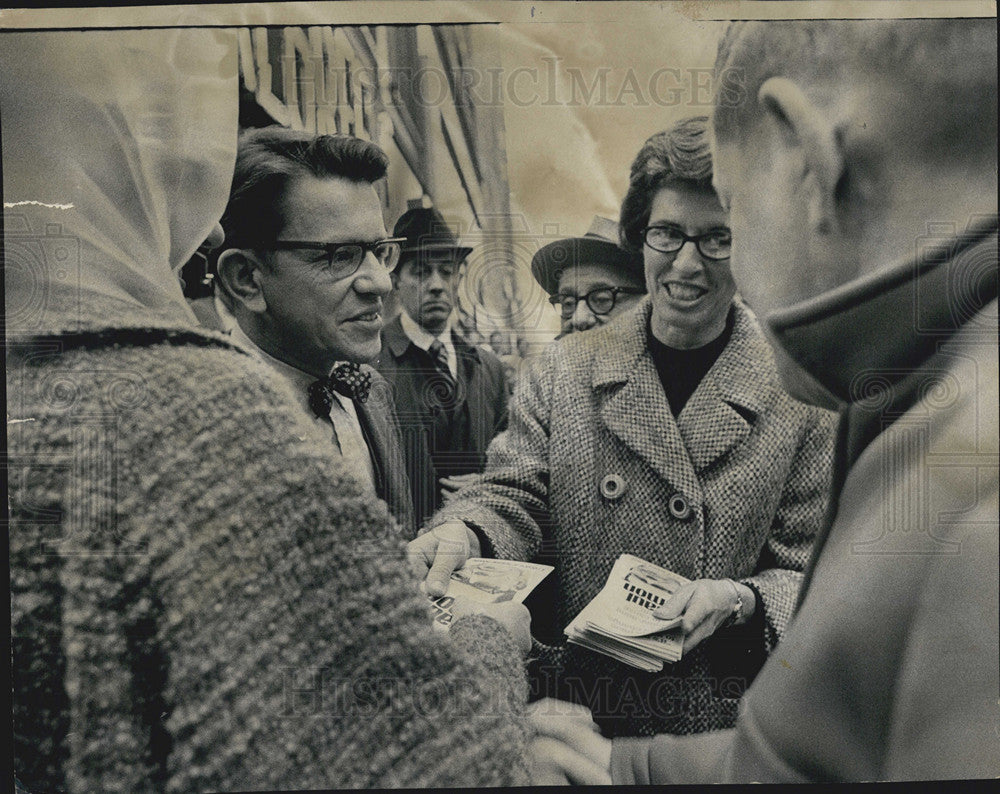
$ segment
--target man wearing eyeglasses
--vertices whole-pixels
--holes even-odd
[[[596,215],[589,229],[582,237],[565,238],[545,245],[532,257],[531,270],[536,280],[550,296],[549,301],[561,315],[560,337],[602,325],[636,305],[645,293],[642,257],[619,246],[618,222]]]
[[[248,131],[240,139],[230,200],[222,220],[227,241],[218,261],[218,279],[231,296],[236,323],[232,336],[283,375],[314,421],[308,431],[333,444],[354,464],[351,469],[386,503],[407,536],[416,531],[410,492],[387,384],[367,363],[379,356],[384,300],[392,288],[390,274],[400,258],[400,241],[387,235],[375,183],[385,177],[388,159],[376,145],[350,136],[316,136],[276,127]]]
[[[392,232],[403,241],[400,262],[391,276],[402,311],[383,331],[383,346],[377,367],[392,386],[418,525],[439,507],[445,497],[484,469],[486,449],[494,436],[506,426],[506,402],[509,391],[504,366],[495,354],[462,338],[454,325],[464,262],[473,249],[462,246],[437,209],[416,207],[401,215]]]

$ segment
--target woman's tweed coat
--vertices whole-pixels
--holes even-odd
[[[750,311],[736,302],[732,338],[675,421],[647,346],[649,299],[614,323],[557,341],[537,358],[517,386],[511,405],[509,429],[492,442],[484,481],[461,492],[434,520],[458,518],[480,529],[497,557],[546,561],[556,566],[551,603],[534,604],[535,632],[561,645],[561,630],[599,592],[619,554],[631,553],[691,578],[734,578],[756,587],[764,603],[764,619],[720,633],[660,674],[648,674],[577,646],[539,647],[538,692],[586,701],[605,730],[616,735],[699,732],[733,725],[738,699],[767,651],[778,641],[792,613],[803,571],[827,504],[835,415],[797,402],[780,388],[770,348]],[[670,512],[671,498],[681,496],[691,515],[679,519]],[[620,477],[620,496],[608,498],[607,477]]]
[[[462,618],[453,629],[452,643],[432,630],[429,607],[406,563],[404,541],[382,503],[367,496],[329,444],[317,445],[285,381],[219,334],[180,326],[103,296],[73,295],[57,316],[91,313],[79,326],[8,341],[11,614],[14,772],[30,791],[113,792],[178,792],[417,786],[519,785],[527,782],[521,714],[526,695],[522,661],[503,628],[483,617]],[[107,316],[124,327],[107,328]]]

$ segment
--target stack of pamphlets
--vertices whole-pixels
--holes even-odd
[[[665,662],[677,662],[682,656],[683,635],[680,628],[681,618],[663,620],[653,616],[652,612],[667,601],[681,586],[689,582],[686,578],[634,556],[623,553],[617,560],[604,587],[565,629],[568,641],[614,658],[626,664],[651,672],[662,671]]]
[[[484,603],[516,602],[521,603],[532,590],[553,570],[553,566],[507,560],[479,558],[470,558],[462,568],[453,572],[447,591],[444,596],[431,599],[435,614],[435,623],[440,627],[447,627],[453,620],[451,606],[457,597]]]

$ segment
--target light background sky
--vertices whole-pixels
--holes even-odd
[[[508,170],[515,230],[520,226],[530,239],[517,259],[530,259],[527,249],[560,237],[583,235],[596,214],[617,220],[632,161],[647,138],[684,117],[709,113],[711,97],[711,72],[719,39],[725,28],[724,22],[696,22],[664,6],[652,5],[582,22],[504,24],[491,29],[491,36],[501,55]],[[542,344],[558,331],[558,321],[545,302],[545,296],[524,267],[517,281],[528,305],[539,309],[525,315],[529,339]]]
[[[558,224],[563,234],[583,234],[595,213],[616,217],[626,188],[629,166],[645,139],[681,118],[709,112],[710,72],[724,23],[692,21],[670,10],[651,5],[643,14],[630,14],[627,19],[553,24],[501,25],[496,33],[509,89],[504,103],[509,177],[513,203],[539,231],[547,224]],[[602,99],[599,78],[606,76],[607,93]],[[516,69],[531,70],[512,77]],[[593,87],[589,102],[584,94]]]

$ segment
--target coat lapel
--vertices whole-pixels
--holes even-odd
[[[677,422],[679,432],[696,471],[702,471],[725,455],[750,434],[753,422],[773,401],[775,386],[771,351],[751,313],[738,301],[734,305],[735,317],[731,339],[682,410]]]
[[[481,388],[474,388],[474,381],[479,363],[479,355],[477,350],[453,331],[452,340],[456,353],[458,376],[458,389],[456,397],[456,410],[460,409],[463,402],[468,402],[470,415],[475,417],[482,415],[483,408],[482,401],[483,396]]]
[[[604,395],[600,416],[607,429],[650,465],[660,477],[674,484],[695,505],[701,505],[702,493],[695,471],[671,411],[647,346],[646,329],[650,312],[650,305],[647,298],[641,307],[623,321],[589,333],[606,335],[592,380],[593,388]]]
[[[403,330],[399,314],[393,320],[383,327],[382,332],[382,336],[384,344],[390,351],[396,360],[401,359],[412,343]]]
[[[415,535],[414,510],[406,469],[406,465],[393,417],[393,405],[390,391],[391,387],[385,379],[373,372],[374,380],[372,390],[367,401],[354,403],[365,438],[370,450],[375,471],[377,495],[386,503],[409,540]]]
[[[386,465],[387,435],[388,430],[378,409],[373,410],[372,399],[377,399],[373,388],[373,393],[366,402],[354,401],[355,410],[371,455],[376,478],[376,490],[380,498],[387,501],[385,469]]]

